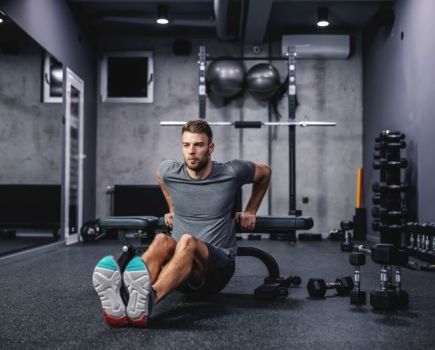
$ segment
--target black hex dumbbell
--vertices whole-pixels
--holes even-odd
[[[406,192],[408,189],[408,184],[406,183],[396,184],[398,185],[392,184],[387,184],[383,182],[374,182],[372,185],[372,191],[376,193],[380,193],[393,192],[397,193],[398,192]]]
[[[375,170],[383,168],[393,169],[398,168],[403,168],[401,169],[407,168],[408,164],[408,160],[405,158],[403,158],[397,161],[382,159],[374,161],[373,163],[373,167]]]
[[[350,304],[355,305],[366,305],[366,292],[361,290],[361,279],[360,266],[365,265],[366,261],[366,257],[364,253],[360,252],[356,252],[349,255],[349,261],[351,265],[355,267],[354,276],[354,288],[350,294]]]
[[[309,279],[307,286],[307,290],[310,297],[315,298],[322,298],[326,293],[327,289],[336,289],[337,294],[340,296],[346,296],[350,294],[354,287],[354,284],[351,276],[347,276],[345,277],[337,278],[334,282],[326,283],[324,279],[319,279],[315,278]]]
[[[396,296],[394,290],[389,289],[388,280],[388,269],[386,265],[381,265],[380,282],[380,289],[370,292],[370,303],[374,310],[389,310],[393,309],[396,305]]]
[[[408,255],[407,251],[403,249],[399,249],[397,253],[397,257],[395,263],[395,289],[396,305],[399,307],[406,307],[409,302],[409,293],[402,289],[401,266],[408,266]]]
[[[399,219],[403,217],[407,214],[407,210],[388,210],[384,208],[374,207],[372,207],[372,217],[374,218],[389,219]]]

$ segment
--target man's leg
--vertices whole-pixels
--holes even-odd
[[[162,268],[174,254],[176,243],[172,238],[163,234],[157,234],[146,252],[140,257],[134,257],[128,264],[124,272],[124,283],[128,290],[129,294],[129,300],[125,310],[130,324],[141,327],[145,327],[154,304],[155,296],[152,287],[153,281],[157,280]]]
[[[175,251],[172,257],[161,272],[157,279],[154,283],[153,288],[156,293],[156,303],[163,299],[168,294],[180,285],[180,284],[188,279],[199,282],[203,276],[206,268],[209,255],[207,245],[189,234],[184,234],[180,239],[176,246]]]
[[[207,265],[208,255],[208,249],[205,243],[196,239],[192,235],[184,234],[176,245],[172,256],[171,249],[163,248],[168,241],[164,242],[164,237],[160,236],[155,238],[152,245],[149,248],[150,252],[142,256],[142,258],[136,257],[129,262],[124,273],[124,282],[129,292],[130,297],[126,309],[128,319],[131,324],[142,327],[146,327],[148,319],[151,313],[154,304],[159,301],[184,281],[189,278],[194,281],[200,281],[203,275]],[[149,260],[150,265],[153,266],[153,272],[148,266],[145,260]],[[152,284],[152,276],[156,276],[155,284]],[[169,248],[172,244],[168,243]]]
[[[175,240],[164,234],[160,233],[155,236],[153,241],[141,258],[145,263],[149,270],[150,276],[152,283],[155,283],[161,271],[163,266],[171,259],[175,251],[176,244]]]

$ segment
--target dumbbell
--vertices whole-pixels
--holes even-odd
[[[380,159],[373,162],[373,167],[375,170],[383,168],[387,168],[391,169],[400,168],[404,169],[407,168],[408,164],[408,160],[405,158],[403,158],[397,161],[393,160]]]
[[[406,192],[408,189],[408,185],[407,183],[393,184],[387,184],[384,182],[374,182],[372,185],[372,191],[376,193],[381,193],[392,192],[390,193],[396,192],[394,193],[401,192]]]
[[[376,137],[375,140],[377,142],[385,141],[388,142],[398,142],[405,139],[405,134],[398,131],[384,130],[379,134],[379,137]]]
[[[366,261],[366,257],[364,253],[360,252],[356,252],[349,255],[349,261],[351,265],[355,267],[354,276],[354,288],[350,294],[350,304],[355,305],[366,305],[366,292],[361,290],[361,279],[360,266],[365,265]]]
[[[308,280],[307,289],[310,297],[315,298],[322,298],[326,293],[327,289],[336,289],[337,294],[340,296],[346,296],[350,294],[354,287],[354,284],[351,276],[347,276],[345,277],[337,278],[334,282],[326,283],[324,279],[313,278]]]
[[[340,224],[341,230],[345,232],[344,233],[345,241],[341,243],[341,251],[349,252],[352,251],[353,247],[351,231],[353,228],[353,222],[351,221],[342,221]]]
[[[375,310],[390,310],[398,306],[403,307],[408,304],[409,297],[407,292],[402,290],[401,283],[401,273],[400,266],[406,266],[408,262],[408,255],[406,251],[401,249],[397,249],[393,244],[377,244],[371,251],[371,255],[374,262],[381,265],[380,276],[380,288],[370,293],[370,303]],[[390,265],[396,265],[395,270],[395,285],[392,285],[391,276],[391,269]]]
[[[328,239],[332,241],[345,241],[345,233],[340,229],[333,229],[329,231]]]
[[[407,215],[407,211],[405,210],[388,210],[384,208],[374,207],[372,209],[372,216],[373,218],[392,219],[399,219]]]
[[[386,142],[384,141],[374,145],[375,150],[386,149],[386,148],[391,149],[397,149],[397,148],[401,149],[406,148],[406,142],[402,140],[394,142]]]
[[[370,305],[376,310],[389,310],[393,309],[396,303],[395,292],[388,287],[388,269],[386,265],[381,265],[380,278],[380,289],[370,292]]]
[[[372,227],[373,231],[381,231],[386,232],[399,234],[403,231],[403,227],[402,225],[390,224],[385,224],[377,220],[372,222]]]
[[[400,267],[396,266],[395,275],[395,291],[396,303],[398,307],[405,307],[408,305],[409,301],[409,295],[407,291],[402,290],[401,279],[401,272]]]

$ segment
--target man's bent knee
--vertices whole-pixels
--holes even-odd
[[[144,253],[142,257],[148,264],[150,259],[159,259],[157,260],[163,259],[162,262],[166,261],[171,258],[175,250],[176,242],[170,237],[162,233],[158,233],[154,238],[150,246]]]
[[[200,264],[205,264],[208,258],[208,249],[206,244],[202,241],[190,234],[183,234],[177,244],[176,249],[176,253],[183,253],[192,254],[195,261],[202,263]]]
[[[154,238],[152,243],[155,245],[164,245],[168,246],[168,248],[172,247],[173,248],[175,247],[176,243],[171,237],[163,233],[158,233]]]
[[[193,235],[189,234],[183,234],[179,240],[176,246],[176,249],[179,250],[192,250],[192,251],[196,250],[198,243],[198,241]]]

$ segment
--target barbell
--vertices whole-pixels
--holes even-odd
[[[233,126],[236,128],[260,128],[263,126],[298,126],[302,127],[315,126],[336,126],[336,122],[328,122],[310,121],[288,122],[273,122],[251,121],[236,121],[232,122],[220,121],[208,121],[208,124],[212,126]],[[182,121],[161,121],[159,126],[183,126],[188,122]]]

